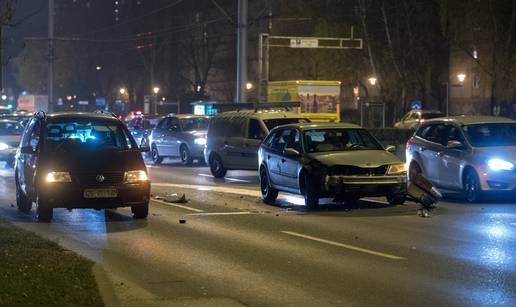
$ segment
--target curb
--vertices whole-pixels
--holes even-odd
[[[92,268],[92,272],[96,281],[100,294],[105,306],[109,307],[114,306],[112,307],[117,307],[121,306],[121,305],[115,294],[115,290],[112,283],[102,265],[95,263]]]

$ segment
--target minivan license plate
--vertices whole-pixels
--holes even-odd
[[[84,198],[114,198],[118,196],[118,194],[117,189],[85,189],[84,192]]]

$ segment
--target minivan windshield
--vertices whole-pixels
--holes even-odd
[[[486,123],[484,124],[463,125],[463,129],[468,140],[472,146],[477,147],[502,146],[516,146],[516,123]]]
[[[365,150],[383,150],[383,147],[364,129],[346,129],[339,128],[335,129],[320,129],[308,130],[304,132],[305,144],[305,150],[309,153],[323,152],[342,151]]]
[[[209,121],[208,118],[185,118],[187,119],[182,119],[180,120],[181,126],[182,131],[206,130],[208,129],[208,125]]]
[[[136,147],[135,143],[131,136],[124,130],[121,124],[113,120],[95,119],[67,119],[65,120],[48,122],[46,126],[45,143],[46,150],[52,152],[56,151],[73,152],[87,151],[110,150],[121,151]]]
[[[273,119],[267,119],[263,120],[269,131],[276,127],[277,126],[289,124],[298,123],[304,123],[309,122],[309,120],[304,118],[277,118]]]
[[[445,115],[439,112],[429,112],[427,113],[422,113],[421,116],[422,119],[431,119],[435,118],[442,117]]]

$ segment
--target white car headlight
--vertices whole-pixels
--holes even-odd
[[[124,182],[127,183],[136,183],[144,181],[147,181],[148,179],[147,173],[143,170],[134,170],[132,171],[126,171],[124,177]]]
[[[207,141],[206,138],[202,137],[204,138],[198,138],[194,139],[194,143],[198,145],[205,145]]]
[[[389,165],[387,172],[388,175],[402,174],[406,172],[406,165],[403,163],[398,163],[400,164],[395,164]]]
[[[488,161],[488,163],[487,163],[490,169],[495,171],[504,170],[511,170],[514,168],[514,164],[508,161],[507,161],[500,159],[495,158]]]
[[[46,182],[51,183],[61,183],[70,182],[72,181],[69,172],[49,172],[46,177]]]
[[[5,143],[0,143],[0,150],[7,150],[9,147],[9,145]]]

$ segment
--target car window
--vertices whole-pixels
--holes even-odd
[[[310,122],[308,119],[304,118],[278,118],[274,119],[269,119],[263,120],[266,126],[269,131],[278,126],[283,125],[295,123],[303,123]]]
[[[0,134],[1,136],[14,135],[19,135],[23,132],[23,128],[22,125],[16,122],[0,122]]]
[[[255,139],[262,140],[266,135],[266,134],[261,125],[259,121],[255,119],[250,119],[249,123],[248,136],[251,139]]]
[[[163,119],[162,119],[157,126],[158,128],[163,129],[167,129],[169,127],[170,123],[170,118],[168,117]]]
[[[31,146],[33,151],[36,151],[38,148],[40,139],[41,125],[40,121],[36,121],[29,137],[29,146]]]
[[[284,130],[278,131],[272,140],[271,148],[275,150],[276,151],[282,152],[286,147],[288,140],[290,136],[290,132],[289,128]]]
[[[364,129],[348,128],[329,128],[327,129],[320,129],[308,130],[304,132],[305,144],[305,148],[306,152],[320,152],[362,150],[383,150],[383,147],[371,136],[369,132]]]
[[[447,136],[445,143],[446,146],[449,141],[458,141],[462,143],[464,143],[464,139],[460,130],[457,126],[453,125],[446,125],[448,129],[447,133],[446,137]]]
[[[295,149],[300,152],[301,150],[300,132],[298,130],[294,129],[292,129],[291,131],[290,129],[289,139],[288,137],[286,148],[291,148]]]
[[[516,124],[510,123],[487,123],[485,124],[479,124],[467,125],[463,127],[463,129],[470,143],[475,147],[504,146],[516,146]]]
[[[87,151],[110,150],[125,150],[137,147],[133,138],[128,134],[120,123],[112,120],[80,118],[78,119],[71,119],[55,120],[47,123],[46,127],[45,150],[50,152],[59,151],[70,152]]]
[[[169,123],[167,127],[169,130],[174,131],[180,131],[180,123],[179,119],[175,118],[171,118]]]
[[[208,126],[209,122],[207,118],[188,118],[184,119],[181,119],[180,122],[181,130],[184,131],[205,130],[209,127]]]
[[[438,125],[433,125],[432,127],[427,134],[426,139],[431,142],[443,145],[444,146],[446,141],[448,137],[447,135],[448,131],[447,127],[443,124],[436,124]]]

